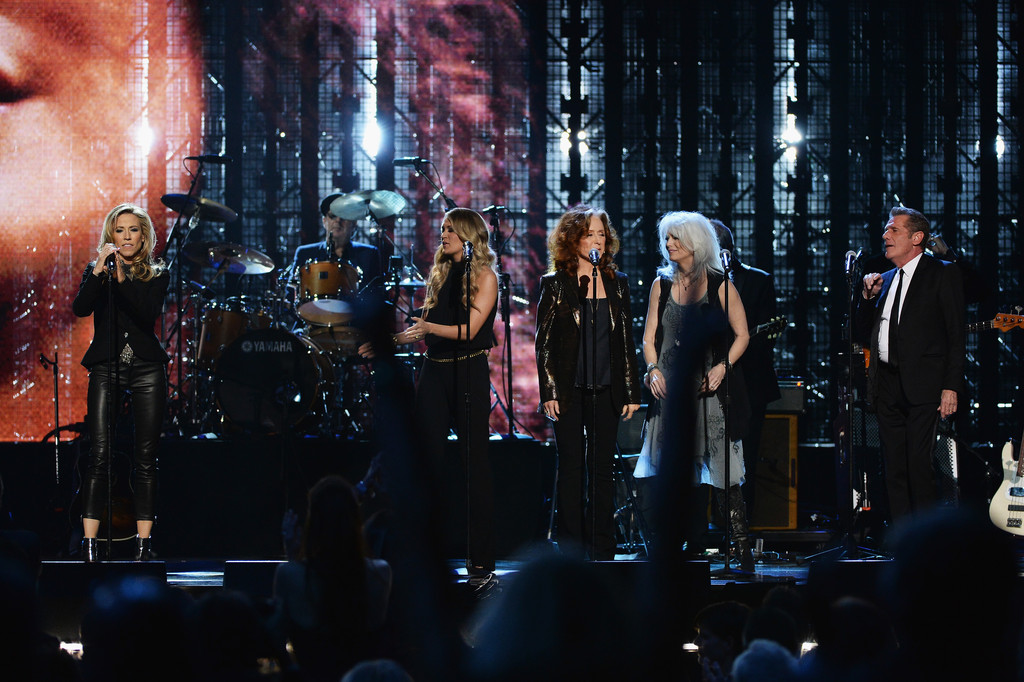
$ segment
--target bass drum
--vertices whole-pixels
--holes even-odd
[[[334,390],[335,380],[333,368],[327,356],[309,340],[280,329],[253,330],[240,337],[225,350],[218,363],[215,374],[217,400],[222,412],[231,424],[253,433],[280,433],[290,430],[305,430],[316,426],[323,418]]]

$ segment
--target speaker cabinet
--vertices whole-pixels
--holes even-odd
[[[751,482],[757,487],[754,507],[750,512],[749,524],[752,530],[772,530],[795,529],[797,525],[797,455],[798,449],[797,426],[797,414],[767,414],[763,423],[756,474]]]

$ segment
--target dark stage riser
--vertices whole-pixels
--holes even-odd
[[[337,439],[264,437],[259,439],[201,440],[166,439],[161,443],[158,518],[154,531],[154,546],[161,559],[254,559],[282,557],[281,518],[289,507],[303,515],[308,491],[324,474],[340,474],[354,484],[365,476],[375,450],[368,443]],[[64,558],[80,536],[80,504],[75,493],[80,478],[74,469],[79,458],[84,471],[88,451],[72,443],[62,444],[60,458],[61,484],[55,484],[54,448],[52,444],[0,444],[0,472],[6,492],[2,504],[2,527],[30,530],[40,535],[43,558]],[[554,446],[532,440],[504,439],[491,441],[489,451],[495,484],[495,542],[499,559],[512,555],[518,548],[545,538],[554,464]],[[449,525],[446,549],[453,558],[463,557],[464,501],[459,499],[457,443],[450,442],[451,507],[457,512]],[[114,486],[115,496],[130,498],[130,493],[119,480]],[[115,543],[115,558],[128,551],[129,543]],[[115,518],[114,530],[132,529],[131,523],[121,526]],[[128,469],[115,463],[115,472]]]

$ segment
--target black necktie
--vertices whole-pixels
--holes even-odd
[[[897,347],[899,315],[903,278],[903,269],[898,269],[898,281],[894,296],[889,319],[889,345],[888,349],[889,363],[894,366],[898,366],[898,351]]]

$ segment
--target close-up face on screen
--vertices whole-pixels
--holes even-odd
[[[166,161],[167,150],[185,144],[201,107],[188,2],[153,3],[146,0],[0,1],[0,196],[0,242],[4,263],[0,276],[0,384],[4,406],[0,427],[1,440],[38,440],[54,427],[54,389],[52,375],[40,363],[40,355],[57,359],[61,373],[58,389],[61,425],[80,421],[85,382],[78,363],[92,335],[92,319],[75,319],[69,308],[86,265],[93,258],[106,211],[125,200],[149,206],[161,241],[166,230],[166,210],[150,204],[171,183],[180,183],[180,161]]]

